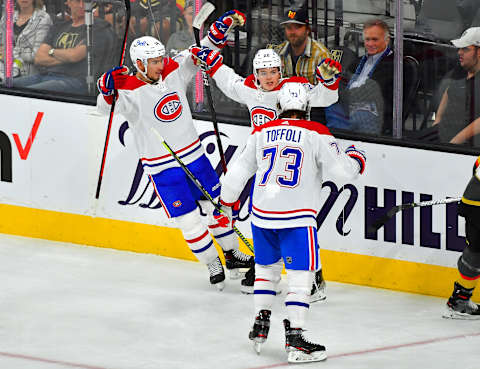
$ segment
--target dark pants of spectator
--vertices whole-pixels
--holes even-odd
[[[78,94],[87,94],[87,86],[86,82],[77,78],[60,74],[52,73],[45,73],[22,77],[14,79],[14,87],[27,88],[43,90],[54,91]]]

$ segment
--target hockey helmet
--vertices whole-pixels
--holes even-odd
[[[301,83],[288,82],[283,85],[280,90],[277,97],[277,106],[280,114],[284,112],[289,110],[293,110],[304,111],[308,113],[309,107],[309,99],[307,91],[303,84]]]
[[[253,71],[256,78],[258,79],[257,69],[276,67],[279,68],[280,74],[281,79],[281,60],[278,54],[272,49],[261,49],[257,51],[253,60]]]
[[[144,36],[134,40],[131,45],[130,50],[130,57],[134,65],[140,74],[147,78],[147,71],[148,59],[159,57],[165,55],[165,47],[160,41],[153,37],[149,36]],[[143,63],[146,72],[142,72],[138,67],[136,61],[139,60]]]

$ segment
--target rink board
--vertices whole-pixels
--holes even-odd
[[[0,95],[0,104],[11,107],[0,129],[1,170],[0,193],[0,232],[47,239],[161,255],[192,260],[192,256],[178,230],[172,227],[139,166],[131,131],[122,116],[116,116],[112,128],[100,198],[94,198],[108,118],[97,115],[93,107]],[[456,262],[464,245],[464,221],[456,215],[455,204],[410,210],[400,214],[374,235],[366,234],[366,225],[381,214],[381,210],[403,202],[459,196],[468,182],[474,157],[469,156],[359,142],[340,142],[344,147],[352,143],[367,152],[367,168],[364,175],[349,184],[326,176],[322,195],[323,205],[318,218],[321,253],[326,279],[441,296],[450,295],[452,282],[457,277]],[[249,134],[249,128],[220,124],[227,161],[235,160]],[[215,168],[220,166],[211,122],[195,122],[208,156]],[[237,225],[247,237],[252,237],[247,219]],[[246,204],[240,213],[246,216]],[[247,190],[242,201],[247,202]],[[445,168],[445,172],[434,168]]]

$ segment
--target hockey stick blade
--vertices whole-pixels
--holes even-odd
[[[210,15],[215,9],[215,7],[212,3],[208,2],[205,2],[194,19],[192,25],[193,28],[199,30]]]
[[[375,232],[393,217],[397,213],[402,210],[404,205],[398,205],[400,206],[395,206],[390,209],[386,214],[379,218],[368,227],[367,232],[368,233],[373,233]],[[406,204],[409,205],[411,204]]]

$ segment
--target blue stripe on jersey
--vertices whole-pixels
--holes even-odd
[[[259,290],[255,289],[254,292],[254,294],[265,294],[276,295],[276,292],[272,290]]]
[[[292,305],[300,306],[302,307],[309,308],[309,304],[296,301],[287,301],[289,302],[285,302],[286,307],[287,306]]]
[[[226,232],[218,235],[213,236],[216,238],[220,238],[228,236],[234,233],[234,231],[232,230],[230,230]]]
[[[211,245],[212,247],[213,241],[211,241],[207,244],[208,245],[200,249],[194,250],[192,248],[192,252],[195,253],[199,253],[203,252],[209,248]]]
[[[255,217],[266,220],[290,220],[304,218],[311,218],[315,220],[316,222],[316,217],[312,215],[303,215],[291,217],[285,217],[287,218],[281,217],[282,218],[272,217],[267,217],[261,216],[257,213],[254,211],[252,211]]]
[[[176,161],[174,158],[173,159],[159,163],[153,164],[144,164],[142,161],[142,166],[147,167],[154,167],[163,165],[168,164],[172,162]],[[185,157],[193,153],[202,147],[200,143],[198,146],[191,151],[182,155],[176,155],[181,159]]]

